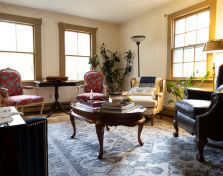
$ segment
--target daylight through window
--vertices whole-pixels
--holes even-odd
[[[34,80],[34,63],[33,34],[33,26],[29,25],[18,24],[0,21],[0,69],[3,69],[9,67],[9,68],[17,70],[21,75],[22,76],[22,80]]]
[[[174,20],[174,41],[173,56],[173,77],[187,77],[192,75],[194,71],[200,71],[194,75],[197,77],[202,77],[206,74],[207,66],[207,54],[202,53],[203,45],[209,38],[209,10],[207,9],[182,17],[178,18]]]
[[[88,64],[90,56],[91,50],[91,34],[87,33],[83,33],[70,31],[65,31],[65,52],[66,72],[66,76],[70,77],[69,78],[69,80],[84,80],[84,74],[88,71],[90,71],[90,65]]]

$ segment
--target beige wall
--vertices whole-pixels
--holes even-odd
[[[135,18],[120,25],[119,31],[120,45],[120,51],[121,55],[127,49],[132,49],[134,56],[134,69],[132,75],[128,77],[125,81],[125,85],[123,90],[129,90],[130,86],[129,82],[131,78],[138,76],[137,57],[137,45],[130,40],[131,36],[138,35],[145,35],[146,39],[140,44],[140,70],[141,76],[153,76],[166,78],[167,72],[167,18],[163,16],[167,13],[167,15],[185,8],[195,4],[201,2],[201,0],[174,0],[174,1],[147,12],[147,13]],[[217,24],[216,29],[216,38],[223,38],[223,0],[217,0],[217,11],[216,20]],[[168,99],[174,99],[174,97],[166,92],[165,97],[164,106],[172,106],[175,104],[167,104]],[[223,55],[218,53],[217,58],[218,64],[223,64]]]
[[[118,38],[118,26],[113,24],[105,23],[88,19],[80,18],[78,17],[55,13],[39,10],[5,4],[0,4],[0,12],[5,13],[23,16],[37,18],[42,18],[42,72],[43,76],[59,76],[59,33],[58,22],[62,22],[72,24],[84,26],[98,28],[96,36],[97,40],[97,44],[96,48],[98,53],[100,53],[100,47],[102,43],[105,43],[110,50],[115,51],[119,49],[117,40]],[[75,100],[77,92],[76,87],[59,87],[59,92],[60,96],[59,100],[62,102],[69,102]],[[54,94],[54,88],[50,87],[48,88],[39,88],[38,93],[44,97],[46,103],[54,102],[54,98],[49,100],[49,94]],[[26,90],[24,94],[29,94]]]
[[[97,38],[97,52],[100,56],[100,47],[102,43],[106,44],[108,49],[112,51],[118,51],[120,58],[124,58],[124,54],[127,50],[132,49],[133,55],[133,66],[134,68],[132,74],[126,78],[123,90],[129,90],[130,86],[129,82],[132,77],[137,77],[138,73],[137,66],[137,45],[129,39],[134,35],[145,35],[146,39],[140,44],[140,56],[141,76],[154,76],[166,78],[167,70],[167,53],[166,49],[167,45],[167,18],[164,17],[164,14],[170,14],[200,2],[203,0],[174,0],[169,3],[151,10],[140,16],[126,22],[120,25],[116,25],[72,16],[33,9],[5,4],[0,4],[0,12],[36,18],[42,18],[42,57],[43,75],[54,76],[59,75],[59,45],[58,22],[61,22],[91,27],[98,27]],[[217,0],[216,31],[216,38],[223,38],[223,0]],[[61,87],[59,90],[61,102],[68,102],[74,100],[77,93],[75,87]],[[45,103],[53,102],[55,99],[49,99],[49,94],[54,92],[54,88],[39,88],[39,94],[45,98]],[[216,55],[216,65],[223,64],[223,54],[221,53]],[[173,97],[167,93],[166,94],[164,106],[167,106],[168,98],[173,99]],[[126,64],[123,61],[122,64]]]

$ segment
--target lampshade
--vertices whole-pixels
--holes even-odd
[[[214,40],[210,40],[205,43],[203,48],[203,52],[211,53],[216,52],[223,52],[223,40],[221,39],[216,40],[216,39]]]
[[[139,35],[137,36],[132,36],[131,39],[133,42],[142,42],[145,38],[145,36]]]

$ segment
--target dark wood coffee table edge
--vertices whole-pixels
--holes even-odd
[[[88,112],[72,107],[72,108],[70,112],[70,117],[71,123],[73,127],[73,133],[71,136],[72,140],[75,137],[76,133],[76,127],[74,118],[91,123],[95,123],[96,125],[96,131],[100,147],[100,152],[99,150],[98,158],[101,159],[103,155],[103,149],[104,131],[104,127],[107,126],[116,126],[121,125],[131,127],[138,125],[138,141],[141,146],[144,144],[141,140],[141,134],[143,127],[145,121],[144,112],[138,113],[124,113],[120,114],[108,113],[92,112]],[[115,119],[119,119],[120,120],[115,122],[111,120],[107,121],[105,120],[113,118],[114,121],[114,119],[114,117],[118,117]],[[125,122],[120,119],[123,117],[127,117],[129,118],[124,118]],[[130,121],[131,118],[128,117],[132,116],[136,118],[134,118]]]

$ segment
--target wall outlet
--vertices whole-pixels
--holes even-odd
[[[52,99],[52,94],[49,94],[49,99]]]

